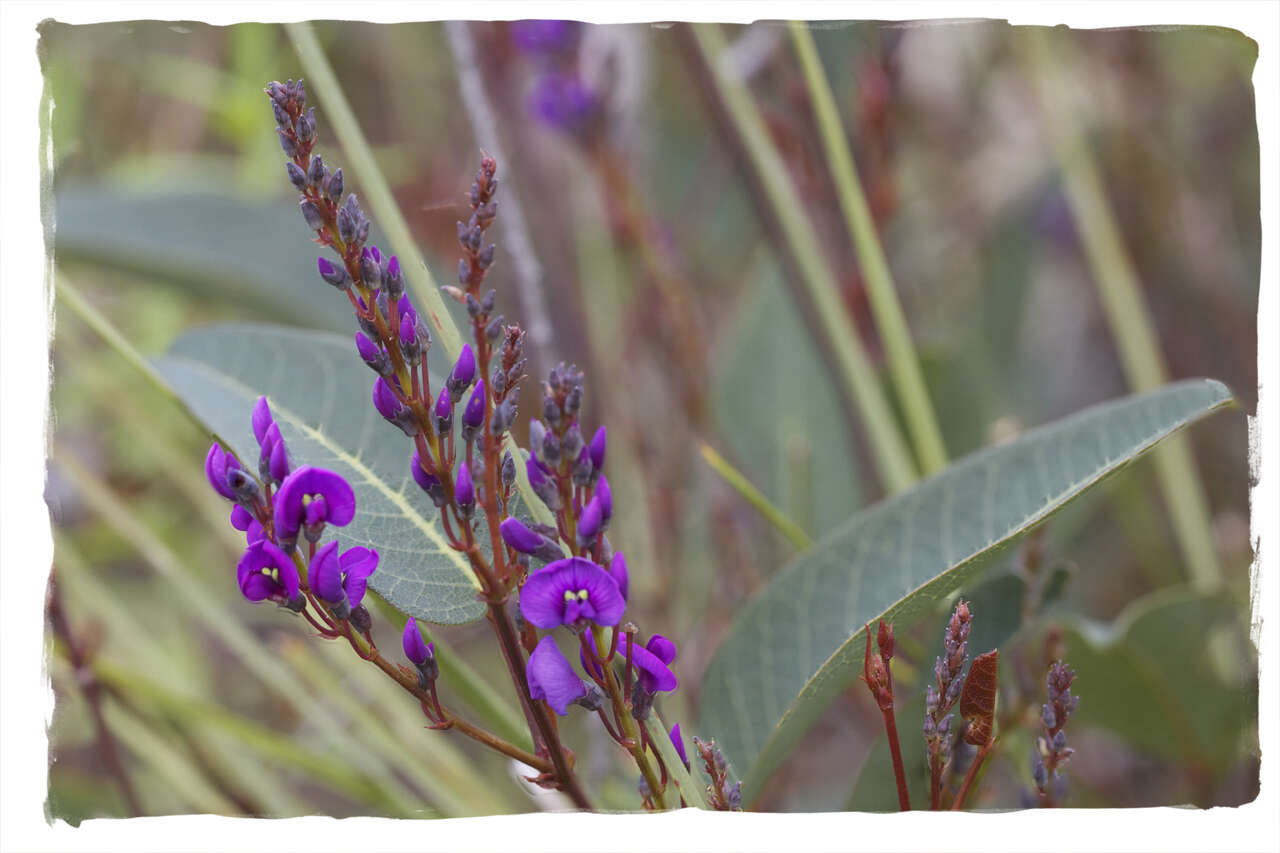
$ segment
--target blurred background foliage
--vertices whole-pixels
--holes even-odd
[[[818,537],[885,493],[766,205],[751,179],[704,63],[684,25],[581,27],[566,54],[530,54],[503,22],[467,26],[504,152],[502,206],[518,195],[541,276],[532,282],[554,334],[533,353],[532,378],[564,358],[588,370],[588,421],[609,423],[618,532],[632,564],[633,605],[646,625],[681,641],[681,688],[665,716],[691,720],[702,670],[737,609],[792,554],[791,546],[701,461],[700,444],[715,447],[811,536]],[[558,804],[516,782],[514,769],[464,739],[425,731],[417,709],[339,647],[308,639],[300,623],[242,600],[231,578],[239,541],[199,467],[210,438],[60,300],[56,319],[49,503],[56,523],[51,672],[57,703],[51,734],[49,815],[68,820],[139,813],[454,815],[524,811]],[[952,458],[1130,390],[1067,199],[1019,31],[999,23],[918,25],[828,24],[813,29]],[[352,333],[347,304],[319,281],[261,88],[303,72],[281,26],[143,22],[72,26],[47,21],[40,32],[55,166],[46,220],[53,230],[57,270],[144,355],[160,354],[184,328],[222,321],[264,321]],[[1056,567],[1048,615],[1019,623],[1015,569],[1030,558],[1026,548],[1002,561],[975,600],[975,643],[987,617],[994,638],[1021,630],[1027,660],[1056,649],[1080,669],[1081,719],[1072,722],[1071,805],[1238,804],[1257,795],[1255,660],[1247,637],[1250,560],[1246,424],[1238,412],[1213,418],[1188,433],[1212,518],[1212,543],[1227,581],[1229,607],[1175,606],[1186,573],[1150,461],[1138,463],[1055,518],[1030,555]],[[1257,46],[1233,30],[1177,29],[1062,33],[1055,61],[1079,132],[1089,144],[1172,378],[1212,376],[1230,385],[1244,413],[1255,410],[1259,228],[1258,145],[1250,80]],[[322,23],[315,29],[436,279],[447,283],[456,264],[455,231],[480,148],[443,25]],[[844,307],[882,367],[874,323],[785,26],[725,27],[731,72],[748,83],[839,285]],[[760,807],[806,811],[879,805],[859,798],[861,765],[877,759],[878,712],[857,685],[840,698],[776,775]],[[569,721],[579,766],[606,808],[634,808],[638,800],[602,732]],[[598,95],[589,132],[538,115],[536,89],[549,64],[578,74]],[[1016,807],[1030,771],[1015,725],[1006,760],[995,764],[980,805]],[[943,615],[899,628],[903,684],[930,670]],[[511,242],[500,214],[494,282],[508,318],[526,320]],[[500,685],[504,677],[482,626],[441,631],[458,652]],[[1175,642],[1190,618],[1203,619],[1223,691],[1195,690],[1205,649]],[[1155,687],[1139,691],[1104,649],[1119,636]],[[314,97],[326,162],[346,166],[322,100]],[[1185,701],[1172,734],[1150,728],[1180,695]],[[905,742],[919,741],[911,714],[899,712]],[[1012,681],[1044,690],[1031,664]]]

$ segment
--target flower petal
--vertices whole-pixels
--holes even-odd
[[[420,629],[415,618],[410,617],[405,626],[402,638],[402,647],[407,659],[416,665],[424,664],[430,656],[430,650],[422,637]]]
[[[263,443],[269,429],[274,423],[266,396],[261,396],[254,405],[251,417],[252,426],[255,437],[260,447]]]
[[[229,500],[235,500],[235,494],[228,484],[226,474],[229,466],[239,467],[231,456],[224,451],[220,444],[216,442],[211,445],[206,457],[205,468],[206,476],[210,484],[218,494]]]
[[[677,650],[674,642],[659,634],[654,634],[645,645],[646,649],[654,654],[666,664],[671,664],[676,658],[677,654]]]
[[[312,557],[308,569],[308,574],[311,587],[325,602],[342,602],[346,597],[342,582],[342,569],[337,555],[338,543],[334,541],[325,545]]]
[[[531,696],[536,699],[543,699],[561,716],[567,714],[568,705],[586,694],[586,686],[563,655],[551,636],[544,636],[531,655],[527,665],[527,677]]]
[[[680,723],[675,723],[669,731],[669,736],[675,749],[681,760],[687,767],[689,764],[680,728]]]
[[[526,620],[537,627],[547,629],[575,621],[581,616],[591,620],[600,625],[616,625],[625,610],[625,601],[616,583],[604,569],[586,559],[574,557],[555,561],[530,575],[520,592],[520,609]],[[582,591],[586,592],[586,598],[579,596]],[[567,600],[566,593],[570,593],[571,600]]]
[[[355,499],[353,489],[342,476],[332,471],[305,465],[293,471],[282,483],[275,497],[274,506],[277,535],[283,540],[294,540],[306,514],[304,495],[321,496],[325,499],[327,523],[337,526],[344,526],[353,519],[355,511]]]
[[[247,531],[251,522],[255,520],[253,514],[237,503],[233,509],[230,516],[230,521],[233,527],[240,531]]]
[[[623,553],[619,551],[615,553],[608,569],[610,575],[618,586],[625,603],[628,596],[629,580],[629,573],[626,559]]]
[[[640,681],[645,688],[653,692],[674,690],[678,685],[678,680],[665,663],[656,655],[645,647],[633,646],[632,651],[632,662],[640,671]]]
[[[379,555],[376,550],[362,547],[354,547],[341,554],[340,562],[344,576],[344,588],[351,607],[358,607],[366,592],[367,578],[377,570]]]

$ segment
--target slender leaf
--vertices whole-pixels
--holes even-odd
[[[831,701],[856,676],[863,655],[857,642],[864,624],[883,616],[907,620],[969,580],[996,548],[1006,545],[1076,496],[1187,423],[1231,402],[1226,387],[1211,380],[1194,380],[1091,408],[1050,426],[1028,432],[1015,442],[976,453],[939,475],[860,514],[783,570],[739,616],[705,674],[700,730],[715,734],[742,776],[747,800],[757,796],[770,773]]]
[[[58,192],[55,198],[55,261],[91,263],[98,269],[112,269],[148,276],[218,301],[233,303],[261,315],[262,319],[338,331],[355,328],[349,303],[320,280],[314,263],[319,252],[307,250],[307,229],[294,204],[253,204],[214,194],[173,193],[140,195],[90,187],[76,187]],[[278,177],[285,182],[283,166]]]
[[[398,609],[432,623],[461,624],[481,617],[483,606],[475,597],[478,585],[465,558],[449,547],[430,500],[411,478],[409,464],[411,446],[402,434],[378,415],[369,398],[374,376],[359,359],[350,340],[324,333],[245,325],[208,327],[185,334],[156,365],[160,372],[196,414],[248,464],[255,468],[259,452],[250,427],[250,411],[258,396],[266,394],[294,461],[337,471],[350,481],[358,498],[356,520],[336,533],[345,544],[377,548],[382,559],[369,585]]]

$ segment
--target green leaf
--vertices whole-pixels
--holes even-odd
[[[1235,763],[1247,747],[1256,752],[1257,701],[1253,659],[1247,655],[1240,656],[1240,677],[1225,681],[1210,658],[1208,640],[1216,629],[1234,624],[1242,607],[1225,595],[1206,596],[1178,589],[1157,592],[1129,605],[1110,627],[1079,619],[1065,625],[1066,660],[1078,674],[1072,692],[1082,697],[1070,728],[1094,726],[1110,730],[1134,746],[1155,756],[1221,770]]]
[[[771,260],[761,257],[748,303],[744,305],[729,345],[720,354],[714,384],[714,413],[732,453],[731,463],[806,532],[820,536],[839,526],[862,502],[861,477],[853,455],[853,443],[831,379],[815,348],[814,339],[783,289],[781,273]]]
[[[859,514],[779,573],[767,588],[741,613],[710,663],[704,681],[699,730],[715,735],[743,778],[747,801],[757,796],[772,771],[833,698],[855,678],[863,661],[859,639],[863,625],[883,616],[907,621],[972,578],[988,556],[1177,429],[1232,401],[1227,388],[1211,380],[1193,380],[1088,409],[1057,423],[1028,432],[1015,442],[976,453],[907,491]]]
[[[484,606],[474,597],[479,587],[465,558],[448,546],[434,507],[410,476],[411,444],[399,430],[384,421],[373,408],[370,395],[374,376],[358,357],[350,337],[269,326],[212,326],[184,334],[155,366],[195,414],[254,470],[259,455],[250,424],[251,405],[265,393],[294,461],[333,470],[346,477],[355,490],[358,511],[352,523],[336,532],[345,547],[361,545],[378,549],[381,562],[369,585],[393,606],[420,619],[443,624],[460,624],[480,618]]]
[[[338,331],[356,328],[348,300],[321,281],[315,267],[319,247],[308,248],[310,238],[295,204],[250,204],[224,196],[190,193],[131,195],[119,191],[84,187],[59,191],[55,199],[55,258],[58,263],[80,262],[155,278],[215,300],[240,306],[263,319]]]

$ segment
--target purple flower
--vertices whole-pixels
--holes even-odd
[[[562,625],[580,627],[589,621],[599,625],[617,625],[625,609],[625,601],[616,583],[604,569],[585,559],[574,557],[555,561],[535,572],[529,577],[520,593],[520,609],[526,620],[537,627],[547,629]]]
[[[564,131],[576,132],[585,128],[597,106],[596,94],[575,76],[562,73],[552,73],[541,78],[529,95],[529,107],[534,116],[546,124]]]
[[[236,500],[236,495],[228,481],[228,472],[241,468],[234,456],[224,450],[216,441],[211,446],[206,458],[205,469],[206,476],[210,484],[220,495],[229,500]]]
[[[275,424],[266,396],[260,396],[252,409],[251,420],[254,435],[260,447],[264,446],[269,428]]]
[[[282,546],[292,550],[300,528],[304,526],[309,541],[317,541],[323,525],[345,526],[353,519],[355,512],[355,497],[352,488],[342,476],[334,472],[306,465],[297,469],[284,480],[275,496],[274,503],[275,533]]]
[[[676,658],[676,649],[674,643],[662,636],[655,634],[644,647],[636,646],[632,647],[632,660],[638,671],[639,685],[649,693],[675,690],[679,682],[668,666]]]
[[[376,570],[379,558],[378,551],[356,546],[338,555],[338,543],[334,541],[321,548],[312,559],[308,570],[311,586],[322,600],[334,606],[335,613],[342,619],[353,609],[359,606],[366,592],[368,577]]]
[[[523,20],[510,23],[510,33],[513,41],[519,50],[530,53],[563,51],[571,47],[580,26],[580,22],[559,20]]]
[[[289,475],[291,468],[286,446],[278,425],[272,421],[261,444],[260,473],[277,483],[282,482]]]
[[[619,588],[621,594],[625,602],[628,597],[629,579],[629,573],[626,559],[623,553],[619,551],[615,553],[609,565],[608,572]]]
[[[556,484],[551,480],[541,464],[532,454],[526,461],[526,470],[532,489],[548,508],[555,512],[559,511],[562,505],[561,499]],[[534,425],[539,424],[538,420],[533,422]],[[533,431],[531,426],[531,436]]]
[[[687,757],[679,723],[675,723],[671,728],[669,732],[670,739],[674,747],[682,762],[689,768],[689,761]]]
[[[536,699],[542,699],[561,716],[567,715],[568,705],[588,694],[586,686],[563,655],[551,636],[544,636],[531,655],[527,665],[526,673],[531,696]]]
[[[607,438],[607,434],[606,427],[602,425],[598,428],[589,444],[589,451],[594,470],[599,471],[603,469],[606,454]]]
[[[434,643],[429,644],[424,641],[420,630],[415,618],[410,617],[405,626],[402,639],[402,645],[406,658],[419,667],[434,655]]]
[[[347,289],[350,283],[350,279],[345,267],[332,264],[327,258],[319,257],[317,263],[318,271],[323,280],[330,285],[343,290]]]
[[[460,399],[462,393],[471,383],[474,378],[476,370],[476,364],[474,354],[469,344],[464,343],[462,347],[458,358],[447,381],[447,386],[453,399]]]
[[[254,515],[237,503],[233,508],[230,517],[230,521],[233,527],[240,531],[248,531],[250,524],[255,520]]]
[[[384,276],[384,288],[391,296],[397,297],[404,293],[404,284],[400,264],[397,256],[392,255],[389,259]]]
[[[243,595],[251,601],[271,600],[281,604],[291,605],[300,601],[298,573],[293,561],[276,545],[264,539],[250,544],[237,566],[239,586]]]
[[[376,372],[383,373],[388,364],[388,356],[381,346],[375,343],[362,332],[358,331],[355,335],[358,353],[368,366]]]

